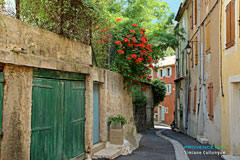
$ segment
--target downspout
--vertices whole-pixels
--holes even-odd
[[[222,97],[224,97],[223,82],[223,56],[222,52],[223,54],[222,49],[223,51],[222,44],[223,44],[222,41],[222,6],[223,8],[222,0],[220,2],[221,7],[220,5],[220,55],[221,53],[220,58],[220,72],[221,86]]]

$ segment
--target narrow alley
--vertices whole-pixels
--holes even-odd
[[[155,129],[145,131],[143,135],[143,138],[141,139],[139,148],[129,155],[116,158],[115,160],[189,160],[222,160],[221,156],[222,152],[218,150],[214,149],[200,149],[201,146],[202,147],[212,147],[209,145],[203,145],[201,144],[191,137],[184,134],[173,131],[168,127],[162,127],[164,126],[156,127],[155,125]],[[193,147],[198,147],[199,149],[193,149]],[[105,159],[100,159],[103,160],[107,160]],[[169,138],[168,140],[165,138]],[[191,146],[192,148],[188,147]],[[160,133],[161,135],[158,134]]]

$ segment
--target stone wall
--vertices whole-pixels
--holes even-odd
[[[136,130],[133,119],[132,100],[131,95],[128,91],[124,89],[123,79],[121,75],[106,70],[93,67],[91,61],[91,47],[67,39],[53,33],[30,26],[12,18],[6,16],[0,15],[0,64],[3,64],[4,78],[3,123],[3,134],[1,148],[1,160],[30,160],[31,126],[32,89],[33,72],[33,68],[38,68],[69,72],[82,74],[86,74],[85,115],[86,119],[85,126],[85,148],[87,157],[91,159],[93,144],[92,140],[93,134],[93,82],[98,82],[100,85],[100,141],[104,142],[108,141],[108,133],[107,118],[112,115],[121,114],[126,117],[128,124],[124,126],[124,136],[130,143],[133,149],[139,145],[136,139]],[[16,53],[14,47],[26,49],[26,53],[22,52]],[[30,44],[34,46],[29,47]]]
[[[30,146],[31,124],[31,111],[32,89],[32,69],[30,68],[23,67],[11,65],[5,65],[4,70],[4,82],[5,80],[4,90],[3,116],[2,126],[3,135],[1,147],[1,159],[4,160],[20,160],[18,159],[24,160],[30,159]]]
[[[0,14],[0,48],[6,48],[12,51],[15,47],[17,48],[21,48],[25,49],[27,54],[30,54],[50,59],[60,60],[68,62],[73,62],[85,64],[92,64],[91,54],[91,50],[90,46],[85,45],[81,43],[76,42],[63,37],[48,31],[37,28],[26,24],[22,22],[7,16]]]

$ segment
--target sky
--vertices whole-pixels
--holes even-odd
[[[184,0],[162,0],[163,2],[167,2],[170,8],[171,13],[172,12],[176,15],[181,2]]]

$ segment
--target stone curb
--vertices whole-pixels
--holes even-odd
[[[165,139],[170,142],[173,146],[175,151],[176,160],[190,160],[187,154],[186,153],[186,152],[183,146],[177,141],[165,136],[160,133],[165,130],[161,130],[163,131],[157,131],[156,134],[158,136]]]

